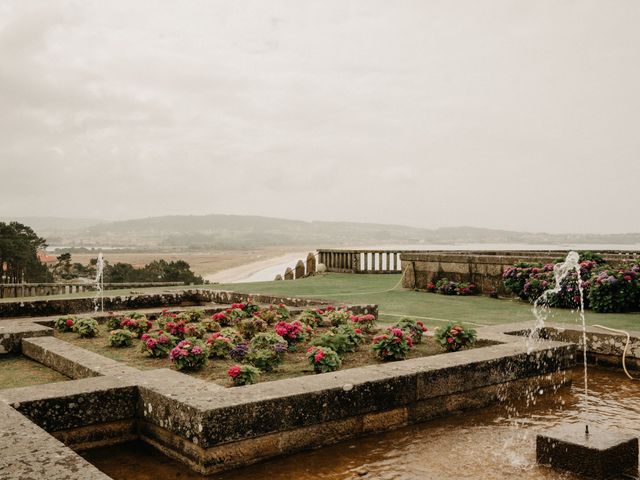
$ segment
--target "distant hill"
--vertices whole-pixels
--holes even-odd
[[[463,227],[428,229],[397,225],[366,223],[303,221],[256,216],[217,215],[186,215],[164,216],[109,222],[98,222],[85,219],[21,219],[50,240],[47,234],[56,234],[56,243],[67,245],[96,245],[125,246],[138,248],[207,249],[215,248],[234,249],[284,245],[314,246],[319,247],[348,245],[403,244],[507,243],[546,244],[640,244],[640,233],[602,235],[598,234],[559,234],[533,233],[471,227]]]

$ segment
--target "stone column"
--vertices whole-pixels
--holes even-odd
[[[363,253],[363,269],[366,273],[368,269],[368,252],[366,251],[364,252]]]
[[[295,277],[296,279],[303,278],[305,275],[305,266],[303,261],[299,260],[296,264],[294,274],[295,272]]]
[[[287,267],[286,271],[285,269],[284,280],[293,280],[294,278],[294,274],[293,270],[289,267]]]
[[[306,273],[307,275],[311,275],[315,273],[316,271],[316,259],[315,255],[311,252],[307,254],[306,263]]]

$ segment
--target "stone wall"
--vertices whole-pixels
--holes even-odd
[[[44,296],[79,293],[91,291],[96,291],[95,284],[44,283],[19,283],[17,284],[0,284],[0,298],[14,298],[38,296]],[[184,285],[184,282],[130,282],[128,283],[104,283],[102,287],[106,290],[111,290],[139,288],[178,286]]]
[[[202,474],[211,474],[281,455],[329,444],[373,432],[382,431],[443,416],[465,409],[482,407],[502,399],[520,397],[535,389],[562,385],[571,381],[571,369],[575,364],[575,345],[550,341],[538,343],[531,352],[523,352],[522,340],[495,329],[478,330],[479,337],[494,344],[472,350],[281,380],[234,388],[226,388],[167,369],[141,371],[128,367],[119,370],[110,360],[82,349],[65,348],[66,342],[53,338],[23,339],[23,353],[54,368],[61,368],[80,379],[57,384],[0,391],[0,402],[10,405],[36,424],[74,448],[80,449],[116,443],[138,437]],[[30,461],[41,461],[43,456]]]
[[[471,282],[478,285],[482,293],[488,294],[494,292],[501,294],[507,294],[502,284],[502,275],[505,269],[519,262],[543,263],[554,263],[567,255],[568,251],[479,251],[439,252],[410,252],[401,254],[401,258],[403,270],[403,288],[425,289],[428,283],[444,278],[459,282]],[[640,256],[639,252],[604,252],[603,257],[612,264],[640,261]]]
[[[297,297],[244,293],[230,291],[207,289],[190,289],[171,292],[139,294],[118,296],[104,296],[104,312],[115,311],[122,311],[171,307],[176,306],[201,306],[212,303],[222,305],[245,302],[249,300],[262,304],[283,304],[289,307],[311,307],[331,303],[321,299],[308,299]],[[0,302],[0,318],[35,317],[43,317],[95,312],[94,298],[75,298],[73,299],[59,299],[28,301],[10,301]],[[377,305],[367,305],[363,306],[354,306],[354,313],[361,314],[368,309],[368,313],[377,313]]]

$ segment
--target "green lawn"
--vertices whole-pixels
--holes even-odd
[[[336,303],[378,303],[382,320],[392,322],[402,315],[421,317],[436,325],[449,320],[487,325],[533,320],[530,304],[518,300],[506,299],[493,299],[485,296],[465,297],[450,296],[405,290],[400,287],[390,291],[400,281],[400,275],[372,275],[330,274],[291,281],[279,281],[236,284],[215,285],[215,288],[232,290],[249,293],[258,293],[319,298],[330,300]],[[615,328],[640,330],[640,313],[612,314],[599,314],[586,311],[587,324],[599,324]],[[568,323],[578,322],[578,314],[568,310],[554,309],[547,320]]]
[[[449,320],[486,325],[532,320],[531,305],[518,300],[508,299],[492,299],[484,296],[470,297],[449,296],[404,290],[399,287],[393,290],[400,280],[400,274],[386,275],[327,274],[298,280],[206,285],[198,288],[222,289],[250,293],[271,294],[285,296],[298,296],[329,300],[335,303],[378,303],[382,321],[392,322],[404,315],[425,318],[427,322],[436,325]],[[597,314],[587,310],[586,316],[588,325],[599,324],[615,328],[640,330],[640,313],[612,314]],[[567,323],[578,322],[578,315],[568,310],[553,310],[548,320]],[[61,298],[76,298],[90,296],[85,293],[80,294],[43,297],[48,299]],[[185,287],[167,287],[137,290],[148,292],[180,289]],[[118,295],[129,294],[130,290],[108,291],[107,295]]]

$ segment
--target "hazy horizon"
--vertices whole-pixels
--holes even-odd
[[[69,217],[120,220],[165,215],[239,214],[301,220],[363,222],[432,228],[464,226],[526,232],[606,234],[636,232],[637,206],[632,200],[640,174],[638,125],[640,121],[640,4],[629,0],[608,3],[603,0],[518,2],[506,0],[444,2],[412,0],[393,4],[379,0],[336,1],[196,1],[180,4],[166,0],[142,1],[55,0],[38,2],[5,1],[0,4],[0,173],[0,217]]]

